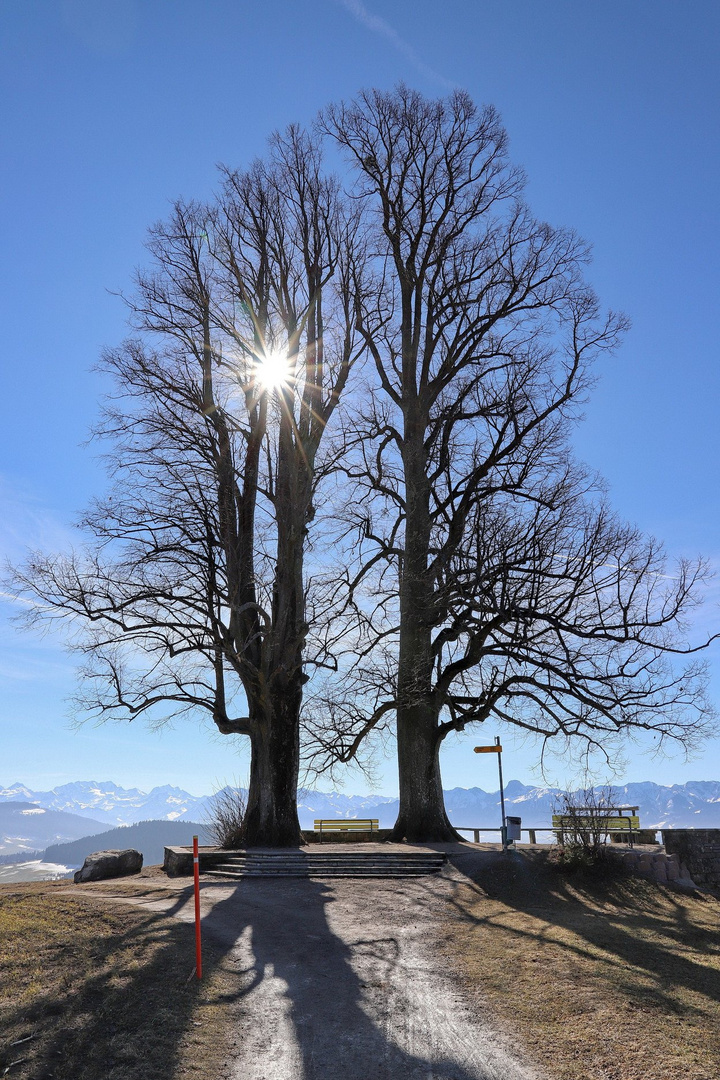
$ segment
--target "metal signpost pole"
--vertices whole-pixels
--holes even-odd
[[[495,743],[497,748],[499,775],[500,796],[501,804],[502,826],[502,844],[503,852],[506,853],[508,849],[507,830],[507,826],[505,810],[503,778],[501,758],[502,756],[502,750],[499,736],[496,736]]]
[[[195,918],[196,958],[196,975],[198,979],[202,978],[201,930],[200,917],[199,865],[198,836],[193,836],[193,860],[194,882]]]

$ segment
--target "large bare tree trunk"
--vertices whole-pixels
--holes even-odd
[[[405,532],[405,550],[400,587],[400,630],[398,676],[397,735],[399,782],[399,814],[391,836],[395,840],[440,842],[460,839],[448,820],[444,806],[439,758],[440,739],[438,711],[433,701],[432,606],[433,590],[428,571],[430,536],[429,487],[423,443],[426,421],[414,402],[405,411],[405,444],[403,450],[407,512]]]
[[[253,676],[248,698],[257,721],[257,735],[252,738],[251,772],[246,823],[247,846],[296,846],[303,842],[297,812],[297,785],[300,757],[299,736],[303,683],[303,646],[306,632],[303,570],[305,537],[311,496],[312,457],[305,448],[295,445],[291,388],[283,386],[280,390],[283,408],[280,424],[276,501],[277,513],[277,555],[271,614],[272,628],[267,637],[262,672]]]
[[[397,741],[399,776],[399,814],[391,835],[392,841],[405,839],[411,842],[443,842],[461,839],[450,823],[444,807],[439,759],[440,741],[436,716],[426,706],[420,704],[407,708],[399,708],[397,714]]]
[[[302,687],[298,686],[287,686],[284,693],[278,686],[262,719],[258,722],[252,738],[251,768],[245,829],[247,846],[296,847],[303,842],[297,811],[297,781],[299,766],[299,728],[297,720]]]

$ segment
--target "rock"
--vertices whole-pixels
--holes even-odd
[[[643,852],[640,856],[638,862],[638,873],[642,876],[652,876],[652,860],[650,854]]]
[[[96,851],[86,857],[82,868],[74,874],[74,882],[78,883],[118,877],[139,872],[143,863],[143,854],[134,849]]]

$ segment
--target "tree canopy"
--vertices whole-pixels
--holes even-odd
[[[294,126],[272,138],[268,155],[245,170],[222,169],[220,191],[209,203],[181,202],[149,234],[150,261],[128,302],[134,335],[101,361],[117,386],[96,432],[109,443],[113,490],[83,517],[84,547],[66,556],[35,554],[16,575],[17,586],[37,602],[28,619],[66,619],[85,658],[79,698],[82,709],[99,718],[205,712],[223,733],[248,736],[252,750],[246,829],[248,843],[291,844],[300,840],[296,804],[303,708],[307,761],[318,772],[359,759],[372,737],[390,730],[397,737],[400,801],[395,838],[442,840],[455,836],[443,806],[439,751],[448,733],[495,718],[551,740],[569,739],[611,754],[615,736],[644,729],[691,746],[714,722],[697,653],[707,642],[689,643],[685,628],[707,574],[702,561],[668,568],[660,545],[613,515],[599,480],[573,458],[570,440],[600,355],[616,350],[628,323],[624,316],[605,312],[583,275],[589,249],[573,232],[536,220],[524,200],[524,177],[508,158],[506,134],[493,108],[477,108],[464,92],[434,101],[401,85],[394,92],[369,91],[324,111],[311,134]],[[349,166],[342,181],[325,170],[322,153],[327,139],[342,150]]]

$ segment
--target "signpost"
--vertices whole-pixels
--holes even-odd
[[[503,852],[507,852],[508,848],[507,831],[507,825],[505,811],[503,779],[501,758],[502,752],[502,747],[499,736],[496,736],[494,744],[486,746],[479,746],[474,748],[474,753],[496,753],[498,757],[499,780],[501,805],[502,824],[501,835]]]
[[[198,979],[202,978],[201,932],[200,919],[199,865],[198,835],[193,836],[193,860],[194,882],[195,918],[196,958],[196,975]]]

